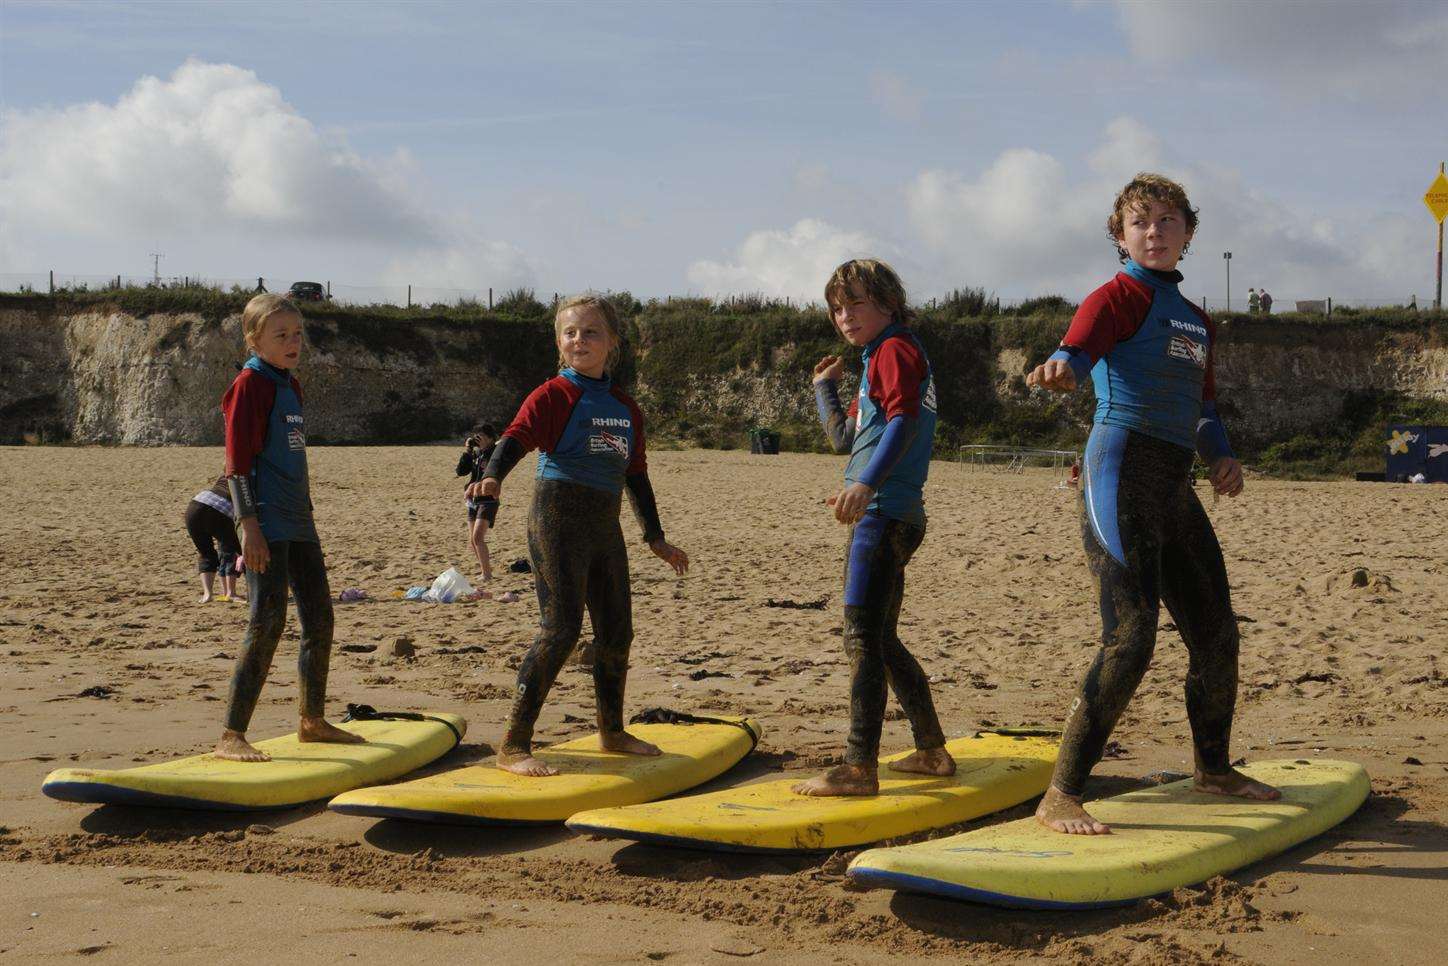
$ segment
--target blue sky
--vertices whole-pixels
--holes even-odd
[[[1202,230],[1184,267],[1189,294],[1223,295],[1221,250],[1231,248],[1237,295],[1256,282],[1286,297],[1423,298],[1432,283],[1433,224],[1419,200],[1448,149],[1448,5],[1404,0],[1369,3],[559,3],[0,3],[0,273],[146,274],[155,245],[168,254],[162,272],[220,277],[326,278],[342,286],[612,288],[648,295],[755,291],[812,298],[838,260],[873,253],[895,261],[918,299],[973,284],[1012,298],[1057,291],[1079,298],[1116,264],[1101,229],[1113,192],[1140,168],[1181,178],[1202,211]]]

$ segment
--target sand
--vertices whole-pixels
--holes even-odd
[[[737,962],[927,960],[951,957],[983,962],[1442,962],[1441,910],[1448,907],[1448,670],[1440,662],[1448,636],[1447,487],[1250,482],[1243,498],[1209,507],[1225,550],[1244,641],[1234,753],[1248,759],[1312,754],[1361,760],[1374,778],[1370,802],[1336,830],[1237,875],[1125,910],[1073,915],[1016,913],[845,886],[845,856],[759,858],[670,850],[577,837],[563,830],[448,829],[339,817],[318,807],[244,816],[61,805],[38,794],[47,771],[74,763],[113,768],[208,750],[217,735],[245,605],[199,604],[193,554],[180,521],[186,503],[220,468],[218,449],[0,449],[0,653],[7,661],[0,710],[0,946],[4,962],[93,955],[116,961],[342,961],[389,955],[446,960]],[[715,784],[809,774],[839,760],[847,712],[839,584],[844,533],[821,502],[839,486],[839,458],[682,450],[651,455],[652,474],[668,536],[693,556],[694,572],[679,579],[641,545],[631,519],[636,631],[628,706],[751,713],[768,729],[757,754]],[[411,604],[390,595],[470,560],[452,448],[315,448],[311,454],[317,514],[335,593],[358,586],[377,600],[339,606],[329,703],[455,709],[469,717],[469,738],[444,764],[483,759],[498,739],[515,668],[537,621],[529,576],[503,572],[491,589],[520,591],[519,603]],[[934,678],[937,705],[952,736],[990,725],[1056,724],[1094,650],[1098,619],[1079,541],[1075,495],[1047,475],[1008,476],[937,462],[927,492],[931,528],[910,572],[901,636]],[[1191,759],[1182,696],[1185,649],[1165,628],[1155,661],[1088,793],[1119,794],[1157,770],[1187,771]],[[540,722],[540,740],[573,738],[592,730],[592,681],[582,669],[565,669]],[[291,623],[252,726],[254,738],[295,728],[295,623]],[[493,555],[503,565],[526,555],[523,525],[532,463],[509,479]],[[892,708],[883,749],[905,748],[909,730]],[[827,602],[821,610],[765,607],[768,598]],[[400,636],[417,646],[412,661],[389,656]],[[1028,815],[1031,803],[983,821]]]

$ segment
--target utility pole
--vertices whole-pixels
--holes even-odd
[[[1232,252],[1227,251],[1222,254],[1226,265],[1226,311],[1230,313],[1230,293],[1231,289],[1230,284],[1230,268]]]
[[[153,282],[158,288],[160,284],[159,265],[159,260],[166,256],[162,253],[157,252],[153,252],[148,255],[153,258]]]

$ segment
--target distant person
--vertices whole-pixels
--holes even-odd
[[[1063,392],[1073,391],[1091,375],[1098,402],[1084,461],[1081,527],[1088,564],[1099,585],[1102,643],[1066,716],[1055,773],[1035,815],[1044,826],[1067,834],[1102,834],[1111,831],[1081,806],[1086,781],[1149,666],[1156,642],[1160,605],[1164,600],[1190,655],[1184,697],[1194,745],[1195,789],[1207,793],[1257,800],[1276,800],[1280,792],[1233,769],[1230,743],[1238,686],[1239,637],[1223,556],[1209,517],[1188,482],[1195,452],[1209,469],[1209,482],[1216,492],[1233,498],[1243,491],[1243,472],[1231,449],[1215,403],[1212,320],[1180,294],[1178,265],[1194,234],[1198,217],[1182,187],[1161,175],[1140,173],[1117,194],[1106,226],[1125,268],[1082,302],[1057,352],[1027,376],[1030,385]]]
[[[475,426],[465,441],[465,449],[457,462],[456,475],[470,477],[464,489],[480,481],[495,448],[498,434],[496,428],[490,423],[482,423]],[[482,503],[470,497],[465,497],[468,524],[469,544],[478,559],[484,581],[491,580],[490,559],[486,542],[487,520],[478,521]]]
[[[909,324],[913,316],[901,280],[889,265],[873,259],[856,259],[838,266],[823,291],[833,327],[848,344],[863,351],[860,391],[845,410],[837,393],[844,366],[839,356],[826,356],[813,369],[818,416],[834,451],[851,453],[840,492],[829,499],[836,521],[850,527],[845,554],[843,644],[850,666],[850,724],[843,763],[793,787],[794,793],[811,796],[867,796],[879,793],[878,752],[889,689],[893,691],[911,724],[915,752],[888,765],[892,771],[947,777],[956,771],[933,701],[928,676],[898,637],[897,625],[905,589],[905,569],[925,537],[926,521],[922,492],[928,473],[937,418],[934,375],[923,346]]]
[[[1257,314],[1261,307],[1261,302],[1259,294],[1253,289],[1249,287],[1248,308],[1249,314]]]
[[[1262,289],[1259,296],[1261,313],[1265,315],[1270,315],[1272,310],[1273,298],[1267,290]]]
[[[1411,311],[1416,312],[1418,311],[1418,307],[1416,299],[1416,294],[1414,294],[1410,298],[1410,302],[1407,308]]]
[[[263,278],[258,276],[257,284],[255,290],[255,294],[266,294],[268,291],[264,285]]]
[[[540,611],[540,631],[519,666],[514,700],[496,759],[498,768],[519,775],[542,778],[557,775],[557,769],[532,755],[535,723],[550,690],[579,638],[586,609],[594,635],[592,664],[600,745],[603,751],[657,757],[661,749],[625,731],[623,709],[633,625],[628,555],[619,521],[622,491],[627,490],[650,551],[681,576],[689,569],[688,555],[665,539],[647,469],[643,416],[633,399],[612,382],[610,373],[617,364],[624,333],[615,307],[603,296],[587,293],[558,302],[553,323],[562,371],[530,393],[500,438],[480,482],[469,486],[467,495],[485,506],[478,517],[491,525],[498,510],[502,481],[529,450],[540,449],[527,526],[528,543]]]
[[[360,743],[365,739],[329,724],[323,717],[333,633],[333,611],[324,559],[314,521],[308,472],[301,386],[294,374],[303,343],[303,317],[293,302],[279,294],[254,295],[242,312],[242,330],[246,345],[253,354],[224,395],[226,479],[241,538],[250,602],[249,622],[232,677],[223,734],[213,753],[220,759],[263,762],[270,757],[247,742],[245,735],[285,625],[290,588],[300,624],[299,685],[301,701],[298,740],[305,742]]]
[[[236,600],[237,565],[241,550],[234,525],[233,510],[226,479],[223,475],[208,488],[196,494],[189,502],[184,515],[185,527],[198,553],[197,570],[203,588],[199,603],[209,603],[213,598],[214,582],[218,576],[221,581],[221,599]]]

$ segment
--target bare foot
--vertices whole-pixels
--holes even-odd
[[[819,776],[794,785],[791,791],[800,795],[821,797],[840,796],[869,796],[878,794],[879,786],[876,770],[856,765],[842,764]]]
[[[365,743],[366,739],[362,736],[341,729],[329,723],[320,717],[313,718],[305,717],[300,720],[298,731],[298,740],[302,742],[315,742],[352,744]]]
[[[213,599],[211,593],[203,593],[203,595],[199,598],[198,603],[204,604],[209,602]]]
[[[904,758],[887,763],[887,768],[893,771],[943,777],[953,775],[956,770],[956,763],[944,747],[929,749],[919,749]]]
[[[1064,834],[1092,835],[1109,834],[1111,830],[1108,826],[1096,820],[1084,810],[1079,797],[1068,795],[1052,785],[1045,793],[1035,814],[1038,821],[1047,827]]]
[[[661,754],[661,750],[655,745],[637,738],[624,731],[616,733],[600,733],[600,745],[606,751],[646,756],[657,756]]]
[[[1281,792],[1275,788],[1264,783],[1253,780],[1233,769],[1224,774],[1214,775],[1200,771],[1196,771],[1194,789],[1206,793],[1264,801],[1273,801],[1281,798]]]
[[[227,760],[245,762],[265,762],[271,760],[269,756],[246,741],[244,732],[227,729],[212,753],[217,758]]]
[[[496,767],[502,770],[527,777],[549,777],[561,774],[557,769],[534,757],[529,753],[512,753],[500,750],[496,758]]]

